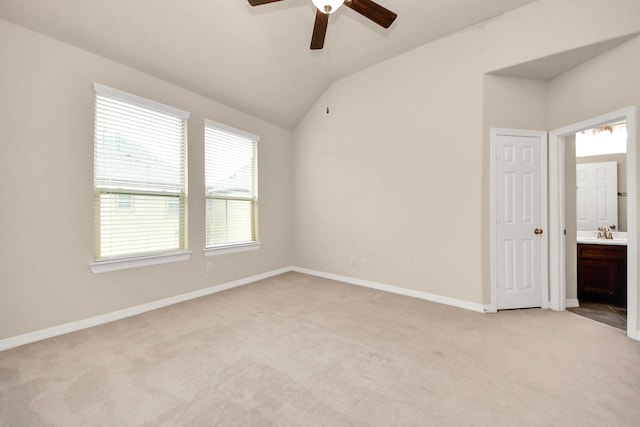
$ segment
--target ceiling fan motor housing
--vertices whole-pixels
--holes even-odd
[[[344,0],[312,0],[313,4],[315,5],[317,9],[326,14],[330,14],[334,12],[343,4]]]

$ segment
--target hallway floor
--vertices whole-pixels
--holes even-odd
[[[585,301],[580,301],[580,307],[571,308],[567,308],[568,311],[593,320],[613,326],[620,329],[626,330],[627,326],[627,312],[626,308],[609,304]]]

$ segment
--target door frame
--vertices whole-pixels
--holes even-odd
[[[548,198],[548,169],[547,156],[548,148],[547,131],[542,131],[504,128],[491,128],[490,133],[490,234],[490,268],[491,300],[490,305],[485,307],[485,312],[497,312],[497,217],[497,192],[495,188],[497,168],[497,152],[496,147],[497,137],[503,135],[533,137],[540,138],[541,142],[540,151],[541,197],[541,227],[544,231],[542,235],[541,285],[541,308],[548,308],[549,295],[548,276],[548,212],[547,202]]]
[[[549,132],[549,289],[549,308],[559,311],[566,310],[566,238],[564,231],[566,227],[565,216],[565,144],[564,137],[589,129],[620,120],[626,120],[628,137],[627,152],[627,234],[628,238],[627,249],[627,336],[636,340],[640,340],[637,322],[638,318],[638,240],[637,179],[637,147],[636,106],[629,107]]]

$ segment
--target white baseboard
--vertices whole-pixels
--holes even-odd
[[[386,284],[329,273],[294,266],[291,270],[297,272],[355,285],[420,299],[452,306],[472,311],[484,313],[486,308],[483,305],[466,301],[409,289]]]
[[[496,313],[498,312],[497,308],[493,305],[491,304],[487,304],[489,305],[484,305],[483,308],[485,313]]]
[[[491,312],[491,306],[484,305],[386,284],[303,268],[294,266],[290,266],[264,273],[179,295],[113,312],[17,336],[0,340],[0,351],[6,350],[27,344],[115,321],[171,305],[209,295],[255,282],[274,276],[292,271],[373,289],[416,298],[481,313]]]
[[[88,328],[119,320],[164,307],[245,285],[291,271],[291,267],[283,268],[237,280],[179,295],[117,311],[37,331],[5,339],[0,340],[0,351],[6,350],[27,344]]]
[[[578,299],[566,299],[565,302],[565,308],[575,308],[580,307]]]

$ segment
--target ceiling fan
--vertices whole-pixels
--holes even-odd
[[[314,50],[323,48],[328,23],[329,15],[334,12],[343,4],[353,10],[381,26],[388,29],[398,15],[371,0],[311,0],[317,9],[315,21],[310,48]],[[248,0],[251,6],[257,6],[281,1],[283,0]]]

